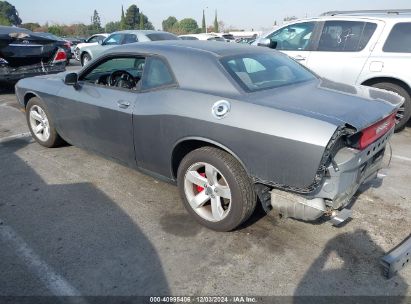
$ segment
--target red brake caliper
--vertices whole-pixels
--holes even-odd
[[[197,185],[196,184],[196,189],[198,193],[202,192],[204,189],[204,187]],[[199,173],[202,177],[206,177],[206,174],[204,173]]]

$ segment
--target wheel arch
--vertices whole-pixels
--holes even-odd
[[[411,87],[404,81],[397,78],[391,77],[373,77],[375,78],[371,78],[362,82],[361,85],[367,86],[371,86],[375,84],[385,82],[395,84],[405,89],[410,96],[411,98]]]
[[[178,140],[172,149],[171,158],[171,175],[173,179],[177,179],[177,174],[178,168],[181,162],[186,155],[194,150],[202,147],[209,146],[217,148],[226,152],[234,157],[243,167],[249,176],[250,176],[248,169],[245,165],[243,161],[231,150],[222,144],[218,142],[206,138],[198,137],[188,137]]]
[[[37,98],[41,99],[38,95],[38,94],[32,91],[29,91],[25,93],[24,96],[23,103],[24,101],[24,107],[26,108],[29,101],[33,98]]]

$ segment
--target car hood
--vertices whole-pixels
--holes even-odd
[[[405,100],[400,95],[383,90],[362,86],[353,86],[334,82],[323,79],[278,88],[249,94],[245,98],[247,101],[264,106],[270,107],[310,117],[331,123],[337,126],[345,125],[347,124],[355,128],[359,131],[386,117],[397,110]]]

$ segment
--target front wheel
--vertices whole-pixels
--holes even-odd
[[[62,144],[63,141],[55,129],[54,124],[45,104],[38,98],[31,98],[26,107],[26,118],[28,126],[33,138],[41,145],[49,148],[56,147]]]
[[[403,130],[411,116],[411,97],[409,93],[402,87],[396,84],[391,83],[387,82],[380,82],[382,83],[377,83],[373,85],[372,86],[376,88],[382,89],[396,93],[405,98],[404,103],[399,109],[396,116],[396,122],[395,131],[397,132]]]
[[[81,62],[82,66],[86,66],[91,60],[91,56],[87,53],[85,53],[82,55],[82,59]]]
[[[250,217],[254,210],[256,205],[256,195],[249,177],[240,163],[231,155],[219,149],[212,147],[204,147],[193,151],[186,155],[179,166],[177,179],[180,193],[182,197],[184,205],[188,212],[199,222],[203,225],[211,229],[218,231],[231,231],[240,225]]]

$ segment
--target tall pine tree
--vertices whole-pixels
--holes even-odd
[[[205,11],[203,10],[202,25],[202,32],[205,33],[206,31],[206,24],[205,15]]]
[[[142,12],[140,12],[139,19],[140,17],[139,28],[140,30],[144,30],[145,28],[144,16]]]
[[[214,32],[217,33],[219,32],[219,26],[217,16],[217,9],[215,12],[214,27]]]

